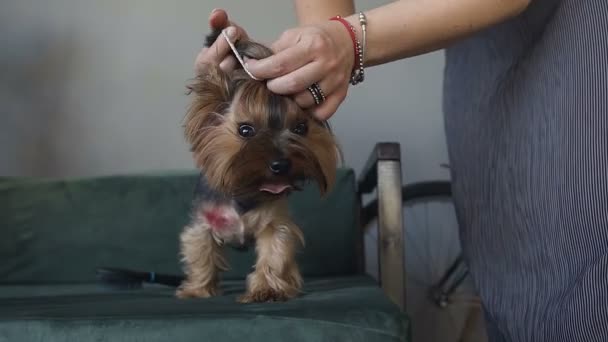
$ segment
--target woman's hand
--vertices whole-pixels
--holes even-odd
[[[214,64],[219,65],[222,70],[227,71],[233,70],[238,62],[233,55],[230,47],[221,34],[216,41],[209,47],[202,48],[195,60],[195,70],[197,74],[200,72],[203,64]],[[232,42],[236,41],[243,38],[247,38],[247,34],[244,29],[229,20],[226,12],[221,9],[214,9],[209,16],[209,25],[211,29],[225,29],[228,36]]]
[[[268,86],[272,91],[283,94],[296,94],[297,102],[305,108],[314,105],[313,97],[305,90],[317,81],[327,97],[325,102],[316,108],[316,115],[321,119],[326,119],[333,115],[347,94],[348,82],[354,63],[354,50],[349,32],[340,22],[324,20],[328,12],[352,12],[352,2],[337,1],[325,6],[317,6],[321,1],[312,1],[299,0],[296,4],[300,21],[316,24],[286,31],[272,47],[276,55],[257,61],[249,61],[249,70],[254,76],[269,79]],[[365,12],[368,24],[364,62],[365,68],[442,49],[473,34],[517,15],[528,7],[532,0],[465,0],[443,1],[412,0],[408,1],[393,1]],[[357,13],[343,18],[357,29],[357,38],[362,39]]]
[[[270,57],[260,60],[247,60],[247,66],[250,72],[258,78],[267,79],[268,88],[277,94],[295,95],[296,102],[302,107],[307,108],[315,106],[314,98],[307,88],[316,82],[325,95],[326,100],[314,109],[316,117],[322,120],[326,120],[334,114],[347,95],[351,73],[354,65],[354,47],[350,34],[342,23],[335,21],[329,21],[321,24],[296,28],[285,31],[271,47],[275,54]]]

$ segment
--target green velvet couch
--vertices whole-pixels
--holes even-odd
[[[222,296],[206,299],[177,300],[174,296],[174,287],[146,284],[142,288],[118,289],[101,285],[96,278],[96,268],[104,266],[153,271],[160,273],[181,274],[178,256],[178,234],[188,219],[190,201],[197,176],[197,171],[168,172],[69,179],[43,179],[0,177],[0,341],[20,342],[35,341],[288,341],[409,341],[410,325],[403,309],[403,266],[400,229],[400,174],[399,145],[385,142],[374,147],[368,163],[358,178],[352,169],[340,168],[335,189],[327,198],[321,198],[313,186],[291,197],[291,210],[306,235],[306,246],[298,256],[305,281],[304,293],[299,298],[282,303],[240,304],[234,299],[244,291],[244,279],[254,262],[254,251],[229,250],[231,269],[223,275]],[[381,283],[366,275],[363,265],[361,215],[361,196],[366,193],[375,193],[378,199]]]

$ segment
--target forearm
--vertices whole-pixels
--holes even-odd
[[[376,65],[441,49],[453,42],[516,15],[525,9],[530,0],[405,0],[391,3],[365,12],[367,19],[367,31],[365,65],[370,66]],[[358,37],[361,37],[361,28],[358,21],[358,14],[354,14],[346,18],[355,28],[358,32]]]
[[[353,14],[355,10],[354,1],[352,0],[294,0],[294,4],[299,25],[306,25],[315,24],[326,21],[331,17],[338,15],[345,17]]]

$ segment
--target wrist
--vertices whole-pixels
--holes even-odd
[[[338,21],[349,35],[353,52],[353,61],[351,67],[351,73],[350,82],[353,86],[364,81],[364,61],[366,33],[366,16],[361,12],[355,16],[357,17],[351,16],[347,18],[342,18],[340,15],[330,18],[330,21]],[[356,23],[352,22],[356,19]]]
[[[340,51],[347,55],[348,57],[345,61],[349,67],[349,71],[354,69],[356,66],[357,60],[356,56],[357,50],[355,41],[356,37],[355,32],[351,31],[351,28],[347,27],[346,23],[335,20],[329,20],[327,23],[329,30],[330,34],[338,46]]]

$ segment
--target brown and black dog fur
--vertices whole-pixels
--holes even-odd
[[[247,277],[247,291],[238,299],[242,303],[287,300],[298,295],[302,286],[302,278],[296,260],[296,250],[305,243],[301,230],[291,219],[287,200],[290,192],[299,189],[307,182],[315,182],[323,195],[332,189],[340,152],[334,136],[326,123],[315,119],[310,111],[300,108],[291,97],[274,94],[267,87],[265,82],[253,80],[241,67],[227,73],[214,64],[203,65],[188,89],[193,98],[184,123],[185,136],[193,154],[194,161],[201,174],[193,205],[192,218],[181,234],[181,253],[186,277],[175,294],[180,298],[207,297],[219,294],[220,273],[229,267],[222,252],[227,244],[239,245],[253,240],[257,256],[254,269]],[[259,59],[270,56],[273,52],[265,46],[249,40],[242,40],[234,43],[240,56]],[[215,32],[207,37],[207,47],[219,36],[220,32]]]

